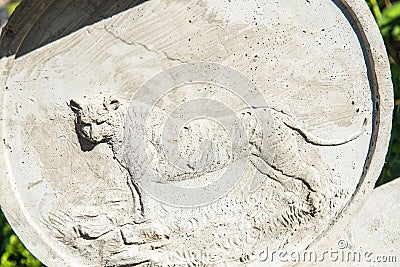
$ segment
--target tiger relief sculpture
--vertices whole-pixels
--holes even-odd
[[[277,182],[286,188],[290,188],[295,184],[304,195],[310,206],[310,212],[320,212],[323,208],[323,199],[327,200],[332,190],[328,175],[319,170],[317,161],[313,167],[304,163],[299,154],[300,145],[308,144],[312,146],[339,146],[350,142],[358,138],[363,133],[366,123],[365,119],[357,132],[348,137],[336,140],[325,140],[313,135],[302,128],[289,114],[267,107],[257,107],[242,110],[237,119],[243,120],[249,139],[250,160],[258,172]],[[78,135],[93,144],[106,143],[110,145],[118,162],[124,164],[121,151],[124,138],[123,127],[128,104],[115,97],[107,96],[99,96],[80,100],[74,99],[70,101],[70,107],[76,116],[76,129]],[[268,112],[272,115],[274,135],[275,156],[272,160],[265,156],[268,152],[262,149],[266,146],[261,145],[268,136],[261,136],[256,129],[256,124],[252,117],[255,112]],[[229,151],[219,151],[217,158],[205,170],[191,173],[172,172],[165,175],[168,181],[191,179],[196,176],[200,176],[224,167],[229,157]],[[162,163],[163,159],[160,154],[157,167],[159,173],[166,173]],[[196,129],[191,130],[191,139],[195,135]],[[159,144],[159,142],[153,140],[153,144]],[[197,131],[202,130],[199,125]],[[217,160],[221,164],[214,164]],[[269,169],[268,174],[263,171]]]
[[[237,118],[244,126],[248,140],[245,148],[248,152],[248,161],[253,171],[286,194],[285,199],[290,199],[294,208],[281,214],[278,220],[281,228],[289,228],[316,217],[321,216],[335,205],[335,200],[341,193],[331,178],[330,168],[321,160],[310,163],[304,160],[304,153],[314,153],[313,157],[318,158],[316,146],[339,146],[351,142],[361,136],[366,125],[366,121],[362,122],[357,132],[348,137],[336,140],[328,140],[317,137],[306,130],[290,115],[282,111],[269,107],[249,107],[238,111]],[[129,180],[129,186],[134,195],[133,205],[137,214],[131,227],[120,228],[121,239],[127,244],[144,245],[148,243],[153,244],[162,244],[169,241],[169,232],[165,229],[158,229],[147,215],[146,202],[141,199],[145,193],[136,182],[140,178],[133,173],[125,158],[124,147],[124,140],[129,137],[124,130],[129,103],[116,97],[104,94],[88,98],[70,100],[69,105],[75,116],[75,127],[78,137],[93,146],[103,143],[108,144],[116,160],[126,172]],[[185,126],[181,135],[176,138],[176,143],[182,143],[187,157],[196,157],[196,139],[200,139],[205,136],[216,143],[213,152],[214,158],[199,170],[189,166],[189,171],[178,170],[169,166],[170,162],[162,152],[161,131],[162,123],[169,115],[161,109],[155,109],[151,118],[157,122],[147,129],[150,149],[149,163],[159,175],[162,182],[173,183],[198,179],[203,176],[213,174],[224,169],[232,160],[232,154],[227,146],[220,144],[218,139],[223,140],[224,136],[217,129],[194,122]],[[258,130],[256,116],[263,116],[263,113],[268,113],[272,120],[273,133],[269,136]],[[263,143],[271,141],[274,151],[273,158],[268,150],[272,147]],[[89,229],[86,233],[87,240],[91,238],[91,233]],[[263,180],[255,186],[262,186]],[[141,116],[139,109],[136,116]],[[93,238],[101,234],[95,233]]]

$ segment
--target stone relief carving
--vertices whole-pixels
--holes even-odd
[[[263,179],[267,178],[279,191],[273,193],[280,204],[268,211],[262,210],[258,212],[259,220],[255,217],[251,224],[255,229],[276,234],[306,226],[310,222],[324,216],[328,216],[338,199],[344,198],[347,193],[330,180],[331,173],[324,161],[316,161],[311,164],[303,160],[301,151],[306,150],[308,156],[318,157],[317,146],[339,146],[355,140],[363,133],[366,122],[360,123],[359,130],[350,136],[339,140],[327,140],[317,137],[301,127],[289,114],[266,107],[254,107],[241,110],[238,116],[248,128],[246,130],[251,137],[247,147],[251,152],[250,162],[252,167]],[[172,226],[161,222],[150,212],[151,216],[147,215],[146,201],[142,199],[144,193],[134,180],[140,178],[129,172],[123,157],[124,124],[128,103],[121,98],[101,95],[71,100],[69,106],[75,115],[75,125],[77,136],[94,145],[107,144],[112,151],[115,160],[121,168],[118,179],[126,180],[126,184],[132,193],[131,203],[124,202],[119,209],[114,207],[90,206],[72,207],[68,211],[50,213],[48,223],[61,234],[62,241],[67,244],[73,243],[81,252],[100,243],[103,261],[106,265],[121,261],[125,257],[137,260],[137,247],[145,247],[154,252],[159,251],[169,244],[174,235],[179,235],[179,231],[174,230]],[[278,137],[274,143],[276,151],[275,158],[271,161],[260,148],[265,136],[260,136],[252,119],[252,112],[265,112],[267,109],[273,113],[274,127]],[[222,170],[229,162],[229,151],[221,149],[218,158],[219,165],[211,164],[200,173],[168,173],[166,180],[170,182],[184,181],[197,178],[207,174],[218,175],[217,171]],[[190,134],[186,138],[198,137],[198,132],[206,130],[200,125],[191,125],[198,128],[186,128]],[[172,260],[191,261],[194,258],[174,255]],[[127,213],[121,221],[121,212],[128,209],[125,205],[130,205],[131,213]],[[151,259],[151,253],[141,260],[153,262],[158,256]],[[168,172],[161,163],[157,172]],[[150,135],[156,136],[159,129],[154,128]],[[157,110],[159,118],[165,118],[161,110]],[[184,135],[176,142],[185,142]],[[160,140],[154,140],[153,145],[160,144]],[[199,218],[192,214],[197,225]],[[111,204],[118,206],[118,199]],[[267,214],[271,221],[265,220]],[[211,222],[221,220],[213,218]]]
[[[331,233],[331,226],[343,217],[352,215],[347,208],[358,205],[360,197],[372,187],[383,161],[389,135],[391,107],[390,79],[383,45],[365,5],[352,0],[302,1],[178,1],[162,0],[139,2],[78,1],[73,6],[67,1],[21,3],[20,14],[31,14],[31,8],[41,11],[42,17],[22,16],[28,23],[15,23],[4,32],[2,64],[4,89],[2,100],[2,129],[4,165],[0,189],[0,202],[6,213],[17,215],[9,218],[27,247],[48,266],[230,266],[259,263],[259,252],[267,249],[300,251]],[[243,92],[241,86],[231,94],[209,81],[214,87],[188,86],[163,94],[160,102],[149,103],[131,97],[158,73],[181,66],[179,73],[202,74],[185,69],[189,63],[210,62],[230,69],[211,78],[226,79],[228,85],[237,85],[238,72],[261,90]],[[181,188],[171,198],[184,199],[182,192],[203,186],[218,191],[205,205],[174,205],[145,187],[149,181],[161,188]],[[225,172],[236,178],[219,192],[216,184]],[[137,136],[130,129],[143,129],[144,149],[136,144]],[[170,124],[174,135],[165,135],[164,126]],[[214,109],[202,104],[201,99],[208,99]],[[206,111],[210,118],[201,117],[199,111]],[[232,167],[243,163],[243,171]],[[95,18],[85,11],[96,10]],[[158,94],[160,88],[148,87]]]

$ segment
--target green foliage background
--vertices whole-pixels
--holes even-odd
[[[395,108],[394,112],[392,136],[389,151],[385,165],[381,175],[376,184],[378,186],[390,181],[400,176],[400,0],[367,0],[381,30],[388,52],[391,64],[394,88],[395,100]],[[0,267],[22,267],[26,266],[33,267],[44,266],[36,259],[35,259],[19,240],[8,224],[3,214],[0,211]],[[5,6],[10,15],[19,2],[14,2]]]
[[[397,178],[400,177],[400,0],[393,1],[387,0],[368,0],[368,3],[376,19],[379,26],[386,45],[391,65],[393,85],[394,85],[395,105],[393,121],[392,137],[391,140],[389,150],[384,168],[381,175],[376,184],[378,186]]]

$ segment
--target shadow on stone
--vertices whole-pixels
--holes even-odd
[[[148,0],[120,0],[116,1],[104,0],[34,0],[36,1],[23,0],[9,20],[1,35],[0,58],[15,55],[16,58],[22,56],[68,35],[84,27],[108,18],[138,5]]]
[[[97,144],[92,143],[89,141],[83,138],[80,134],[77,134],[77,135],[81,150],[85,152],[89,152],[93,150],[97,145]],[[78,133],[78,128],[76,124],[75,127],[75,131]]]

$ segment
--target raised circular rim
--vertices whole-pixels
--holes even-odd
[[[367,67],[373,105],[373,129],[367,159],[364,165],[364,171],[359,183],[348,204],[324,232],[315,238],[314,242],[308,247],[313,247],[318,243],[332,236],[337,231],[341,230],[361,208],[367,197],[374,187],[375,183],[381,172],[385,159],[391,135],[392,114],[393,106],[393,89],[390,68],[384,44],[378,28],[366,2],[355,0],[330,0],[341,10],[353,28],[360,42]],[[51,266],[72,266],[85,265],[81,262],[77,262],[75,258],[68,256],[58,248],[52,246],[52,241],[35,226],[18,194],[7,155],[6,143],[0,146],[0,175],[4,178],[0,179],[0,199],[1,207],[7,219],[20,239],[39,260]],[[33,1],[25,0],[19,6],[2,33],[0,47],[0,54],[2,58],[0,62],[1,74],[0,83],[3,93],[6,89],[6,78],[8,74],[8,70],[26,37],[41,18],[25,15],[28,8],[30,14],[40,14],[46,11],[56,0],[47,0]],[[2,124],[0,128],[0,137],[4,140],[5,119],[4,121],[5,110],[0,109],[0,116]],[[4,104],[4,94],[0,94],[0,102]],[[138,4],[146,1],[134,1]]]
[[[354,0],[332,0],[343,12],[355,30],[359,39],[367,65],[373,106],[373,127],[367,159],[364,165],[364,170],[359,182],[349,202],[327,228],[315,241],[306,248],[317,249],[325,244],[324,240],[332,243],[337,242],[335,233],[340,233],[361,209],[375,186],[375,184],[381,173],[387,154],[391,137],[394,100],[393,84],[391,78],[391,70],[385,45],[378,26],[366,2]]]

